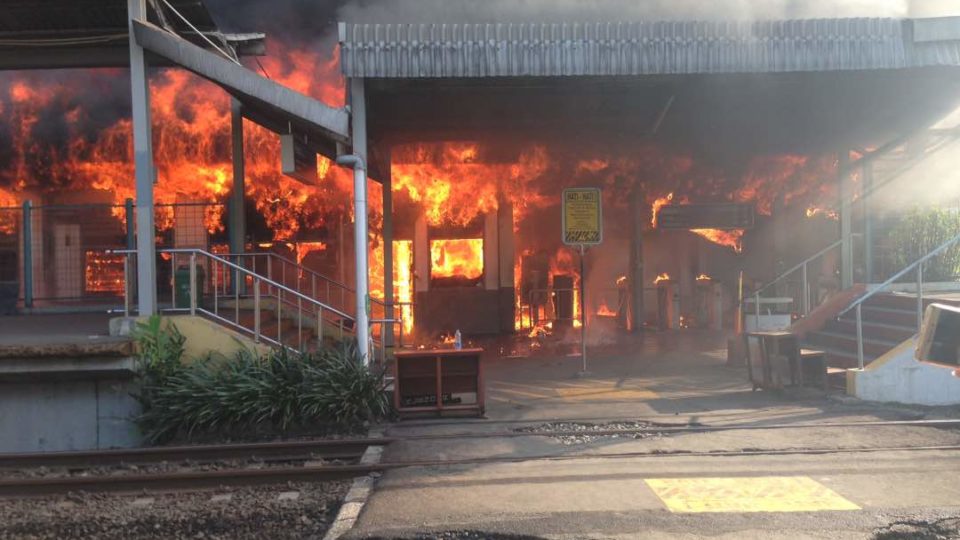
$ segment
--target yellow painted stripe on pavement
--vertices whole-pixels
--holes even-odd
[[[726,512],[801,512],[859,510],[860,507],[809,477],[790,477],[683,478],[649,479],[644,480],[671,512],[681,513]]]

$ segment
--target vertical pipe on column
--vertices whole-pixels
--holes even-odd
[[[368,272],[367,207],[367,189],[366,164],[368,159],[366,105],[364,80],[355,78],[349,81],[351,116],[351,127],[354,156],[342,156],[337,160],[340,164],[353,166],[354,170],[355,259],[356,291],[356,331],[359,351],[362,361],[366,364],[370,362],[368,337],[369,329],[368,324],[369,316]]]
[[[128,18],[130,66],[136,190],[138,301],[139,314],[143,316],[155,314],[156,310],[156,250],[154,240],[154,205],[153,188],[155,176],[153,158],[149,91],[144,51],[134,37],[133,20],[147,21],[146,0],[127,0]]]
[[[32,201],[23,201],[22,218],[23,258],[23,284],[24,308],[33,308],[33,260],[32,225]]]

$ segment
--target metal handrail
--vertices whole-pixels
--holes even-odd
[[[800,306],[804,316],[810,315],[810,295],[808,273],[808,265],[815,260],[821,257],[844,243],[842,239],[834,242],[795,265],[772,280],[749,294],[741,298],[741,302],[745,302],[747,298],[751,298],[754,302],[755,315],[759,325],[760,309],[760,294],[764,291],[795,273],[798,270],[802,270],[802,305]]]
[[[256,342],[262,341],[277,346],[297,350],[284,343],[281,328],[284,306],[296,308],[298,325],[297,337],[299,348],[303,347],[302,335],[304,318],[304,303],[314,311],[317,337],[318,342],[323,339],[323,316],[332,314],[339,317],[339,329],[342,338],[345,330],[344,322],[352,322],[355,328],[356,319],[343,311],[293,289],[270,278],[263,276],[219,256],[198,248],[174,248],[158,250],[158,252],[172,255],[170,264],[175,264],[175,255],[190,255],[190,307],[178,309],[175,304],[169,311],[188,311],[193,315],[200,312],[227,326],[253,335]],[[211,271],[214,307],[212,311],[201,306],[198,301],[196,256],[206,257],[214,265],[219,264],[225,276],[231,269],[239,275],[253,279],[254,316],[254,329],[239,324],[240,287],[233,287],[235,321],[219,315],[219,287],[227,291],[227,282],[218,283],[217,271]],[[277,302],[277,334],[276,338],[261,333],[261,289],[265,284],[268,296],[273,296]],[[383,318],[369,321],[371,325],[377,324],[384,328],[388,325],[397,324],[402,326],[403,318]],[[129,258],[136,250],[105,250],[110,254],[125,255],[125,276],[129,276]],[[386,361],[386,348],[382,331],[379,346],[381,361]],[[124,310],[128,316],[130,307],[128,284],[125,288]],[[377,344],[371,332],[371,344]],[[277,292],[271,295],[271,288]]]
[[[938,255],[960,240],[960,233],[934,249],[896,273],[874,289],[861,296],[840,312],[837,317],[841,317],[852,309],[856,309],[856,324],[858,369],[864,369],[863,335],[862,324],[862,304],[911,271],[916,270],[917,300],[916,304],[917,330],[918,334],[922,326],[923,310],[923,264],[933,257]]]
[[[771,281],[765,284],[748,296],[754,296],[758,295],[773,285],[784,279],[791,274],[804,267],[816,259],[822,256],[831,250],[843,244],[843,240],[837,240],[837,241],[824,248],[785,271]]]
[[[250,257],[261,256],[272,257],[290,265],[299,270],[304,271],[334,285],[344,289],[348,292],[356,292],[352,288],[338,281],[307,267],[288,258],[273,252],[267,251],[262,252],[233,253],[223,254],[217,254],[221,257]]]
[[[219,263],[227,266],[265,284],[276,288],[315,305],[347,319],[354,320],[354,317],[340,310],[266,277],[262,276],[218,256],[198,248],[175,248],[169,249],[158,250],[159,253],[167,253],[174,254],[179,253],[186,254],[195,253],[206,257]]]

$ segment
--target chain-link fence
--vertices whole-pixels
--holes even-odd
[[[112,251],[135,248],[135,227],[136,211],[132,201],[122,204],[34,205],[27,201],[20,207],[0,207],[0,313],[11,312],[15,307],[36,308],[68,308],[81,305],[88,306],[121,307],[124,295],[124,256]],[[186,203],[156,205],[156,241],[158,248],[197,248],[226,252],[226,234],[222,225],[224,204]],[[158,254],[157,274],[158,290],[162,299],[170,300],[173,275],[176,269]]]

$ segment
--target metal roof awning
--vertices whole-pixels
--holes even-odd
[[[129,66],[127,0],[4,0],[0,5],[0,69],[37,69],[115,67]],[[222,47],[234,49],[240,56],[265,54],[264,35],[259,33],[241,34],[229,34],[221,32],[203,2],[195,0],[147,0],[148,20],[202,46],[208,46],[206,38]],[[155,60],[154,64],[166,64]],[[183,19],[190,21],[189,26]]]
[[[206,50],[148,22],[134,21],[134,37],[143,48],[219,85],[243,103],[244,116],[278,133],[288,133],[292,130],[308,135],[308,144],[318,152],[329,157],[336,157],[336,143],[348,144],[350,140],[349,115],[345,109],[330,107],[315,99],[302,94],[266,78],[222,56]]]
[[[339,37],[343,72],[347,77],[400,78],[548,77],[808,72],[823,71],[880,70],[942,66],[960,66],[960,16],[934,19],[900,19],[866,18],[765,21],[590,23],[549,24],[529,23],[484,24],[339,24]]]

